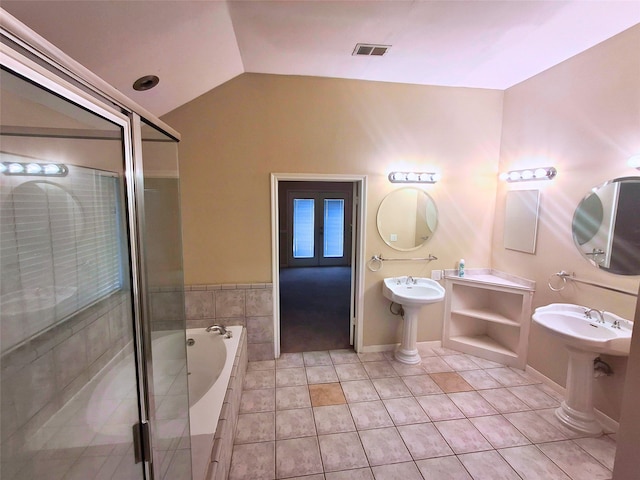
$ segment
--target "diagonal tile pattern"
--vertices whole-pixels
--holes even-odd
[[[615,453],[615,435],[607,435],[597,438],[583,437],[560,424],[553,414],[562,397],[525,372],[449,349],[421,347],[422,364],[408,366],[396,362],[390,352],[357,354],[350,350],[340,350],[284,354],[276,361],[250,362],[244,386],[229,480],[334,480],[439,479],[466,480],[497,479],[586,480],[611,479]]]

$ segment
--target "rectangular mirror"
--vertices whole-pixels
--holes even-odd
[[[506,196],[504,235],[504,247],[508,249],[534,254],[535,253],[540,195],[540,190],[519,190],[515,191],[509,191]]]

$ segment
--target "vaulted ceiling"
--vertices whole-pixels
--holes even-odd
[[[135,1],[62,1],[2,0],[1,7],[158,117],[244,72],[329,77],[433,85],[505,89],[545,70],[635,25],[640,23],[640,0],[547,1],[423,0],[352,1],[348,0],[228,1],[151,0]],[[384,56],[352,56],[356,43],[392,45]],[[132,83],[143,75],[156,75],[161,79],[158,87],[144,92],[133,91]]]

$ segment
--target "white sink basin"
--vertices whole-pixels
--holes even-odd
[[[405,276],[399,277],[391,277],[384,279],[383,286],[383,295],[388,299],[403,306],[416,306],[429,304],[443,300],[445,293],[445,289],[435,281],[431,279],[418,277],[414,278]]]
[[[623,318],[608,312],[604,313],[605,324],[596,321],[600,318],[596,312],[592,313],[589,319],[585,313],[589,308],[571,304],[551,304],[536,309],[532,317],[535,323],[539,324],[549,333],[562,339],[568,347],[594,353],[624,356],[629,354],[632,329],[632,324]],[[613,328],[613,321],[619,322],[620,328]]]
[[[632,323],[606,311],[602,315],[604,323],[599,322],[601,313],[582,306],[570,304],[551,304],[536,309],[532,317],[534,322],[544,328],[546,332],[561,339],[564,343],[569,355],[565,399],[555,413],[556,417],[566,426],[583,434],[597,436],[602,433],[602,428],[596,418],[593,403],[594,360],[601,354],[624,356],[629,355]],[[613,327],[614,321],[620,328]]]
[[[417,364],[422,361],[417,349],[417,330],[418,312],[425,305],[444,300],[445,289],[435,281],[431,279],[416,277],[400,276],[402,277],[390,277],[383,280],[383,295],[388,299],[402,306],[403,327],[401,344],[395,353],[396,360],[408,364]]]

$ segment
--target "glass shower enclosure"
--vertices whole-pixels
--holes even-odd
[[[136,113],[117,106],[60,74],[38,55],[25,55],[3,42],[0,84],[0,398],[0,478],[7,479],[191,479],[184,313],[176,139]]]

